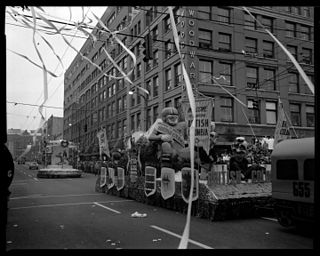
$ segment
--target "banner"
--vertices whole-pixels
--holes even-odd
[[[147,166],[145,168],[145,194],[147,197],[153,195],[156,191],[156,169],[155,167]]]
[[[129,165],[129,174],[130,182],[135,183],[137,181],[138,171],[138,162],[136,158],[131,158],[128,163]]]
[[[161,168],[161,195],[163,198],[165,200],[173,196],[175,192],[175,173],[174,169],[170,168],[165,167]]]
[[[202,146],[209,156],[210,142],[210,131],[211,127],[210,126],[212,113],[213,103],[212,99],[202,98],[197,98],[195,102],[196,106],[196,115],[195,136],[195,140],[196,146]],[[193,120],[193,116],[190,105],[189,101],[183,100],[182,103],[182,107],[185,118],[189,128]]]
[[[98,132],[97,135],[99,142],[99,153],[101,157],[102,153],[106,154],[109,158],[110,157],[110,153],[107,139],[106,135],[106,131],[104,127],[103,129]]]
[[[290,127],[284,111],[283,106],[279,98],[278,109],[278,119],[277,124],[275,130],[274,138],[274,142],[273,146],[275,147],[276,144],[283,140],[291,138],[290,137]]]
[[[115,172],[114,168],[112,168],[108,167],[108,178],[107,185],[108,189],[111,189],[115,184],[115,175],[114,170]]]
[[[117,167],[117,181],[116,186],[118,191],[119,191],[124,188],[125,182],[125,173],[123,168],[121,167]]]
[[[185,147],[185,144],[183,136],[178,130],[167,124],[162,122],[160,124],[160,122],[156,125],[155,129],[159,132],[164,134],[168,134],[172,136],[173,140],[176,142],[183,148]]]
[[[107,171],[106,167],[101,167],[100,176],[100,187],[102,187],[106,185],[107,179]]]
[[[187,203],[189,203],[189,199],[191,184],[191,168],[187,167],[183,167],[181,171],[182,176],[181,187],[181,193],[183,200]],[[194,173],[194,179],[192,201],[194,201],[198,199],[199,193],[199,179],[198,170],[195,169],[193,173]]]

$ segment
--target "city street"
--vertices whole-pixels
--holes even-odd
[[[186,223],[186,215],[177,212],[140,203],[128,199],[95,192],[95,184],[97,176],[85,172],[81,178],[51,179],[41,179],[36,177],[37,170],[28,170],[27,165],[21,165],[15,164],[15,176],[10,189],[12,193],[10,198],[9,205],[7,231],[7,250],[18,249],[177,249]],[[192,217],[188,249],[238,249],[243,248],[266,249],[313,249],[313,240],[311,235],[298,233],[295,229],[286,229],[279,225],[274,218],[261,218],[241,220],[232,220],[220,222],[210,222],[209,220]],[[131,214],[136,212],[148,214],[145,218],[133,218]]]

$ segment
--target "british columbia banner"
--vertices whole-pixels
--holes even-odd
[[[290,138],[290,128],[287,117],[286,116],[284,111],[282,102],[281,102],[279,98],[278,107],[278,119],[275,131],[274,138],[274,146],[281,141]]]
[[[195,144],[203,147],[207,154],[209,154],[210,144],[210,131],[211,127],[210,126],[212,113],[213,103],[212,99],[206,98],[198,98],[195,100],[196,106],[196,114],[195,137]],[[189,101],[183,100],[182,103],[182,107],[185,118],[189,128],[193,120],[193,117]],[[188,132],[189,134],[189,129]]]

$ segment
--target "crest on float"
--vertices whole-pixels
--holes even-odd
[[[107,171],[106,167],[101,167],[100,176],[100,187],[102,187],[106,185],[107,177]]]
[[[125,175],[124,168],[120,167],[117,167],[117,181],[116,186],[118,191],[124,188],[125,182]]]
[[[191,184],[191,168],[185,167],[181,170],[182,181],[181,182],[181,193],[183,200],[187,203],[189,203],[189,199]],[[193,188],[192,201],[194,201],[198,199],[199,193],[199,177],[198,170],[194,170],[194,184]]]
[[[108,167],[108,178],[107,185],[108,189],[111,189],[115,184],[115,172],[114,168]]]
[[[165,167],[161,168],[161,195],[163,198],[165,200],[173,196],[175,192],[175,173],[174,169],[170,168]]]
[[[147,197],[153,195],[156,191],[156,168],[150,166],[146,166],[145,169],[145,193]]]

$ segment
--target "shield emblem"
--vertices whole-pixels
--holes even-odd
[[[165,200],[173,196],[175,192],[175,173],[174,169],[165,167],[161,168],[161,194],[164,200]]]
[[[115,181],[115,177],[114,168],[112,168],[108,167],[108,179],[107,183],[108,189],[111,189],[115,184],[114,179]]]
[[[147,197],[153,195],[156,191],[156,168],[150,166],[146,166],[145,169],[145,193]]]
[[[106,185],[107,175],[107,171],[106,167],[101,167],[100,176],[100,187],[102,187]]]
[[[117,182],[116,186],[118,191],[119,191],[124,188],[125,182],[125,178],[124,169],[121,167],[117,167]]]
[[[187,203],[189,203],[189,199],[191,184],[191,168],[185,167],[181,170],[182,177],[181,188],[182,196],[183,200]],[[192,197],[192,201],[194,201],[198,199],[199,191],[199,177],[198,170],[194,170],[194,184]]]

